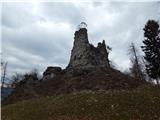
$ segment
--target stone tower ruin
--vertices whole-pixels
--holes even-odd
[[[71,55],[69,63],[66,69],[68,70],[73,69],[77,69],[75,68],[82,69],[87,69],[99,67],[103,67],[108,68],[109,66],[108,52],[106,48],[105,42],[103,39],[102,43],[98,43],[97,47],[95,47],[91,44],[89,43],[88,38],[87,29],[84,27],[80,27],[78,31],[75,32],[74,37],[74,44],[71,53]],[[83,23],[84,25],[84,22]]]

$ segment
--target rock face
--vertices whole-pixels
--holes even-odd
[[[62,74],[62,71],[61,67],[53,67],[49,66],[51,67],[47,67],[46,71],[43,73],[43,80],[47,80],[52,79],[58,75]]]
[[[78,68],[79,69],[84,69],[102,67],[109,67],[108,51],[107,51],[104,39],[102,43],[98,43],[98,46],[96,47],[89,43],[88,38],[87,29],[85,28],[80,28],[79,30],[75,32],[74,40],[74,44],[73,48],[71,52],[71,56],[70,61],[66,69],[69,70]]]

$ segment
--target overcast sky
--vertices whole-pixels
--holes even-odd
[[[96,46],[98,42],[102,41],[104,39],[109,46],[112,47],[112,51],[110,52],[109,59],[117,66],[119,70],[123,71],[128,69],[130,64],[128,52],[128,47],[131,42],[134,42],[139,48],[142,44],[143,36],[143,28],[148,19],[160,20],[160,3],[156,2],[142,2],[138,3],[132,2],[91,2],[87,3],[67,2],[63,3],[63,2],[57,3],[59,2],[37,3],[38,2],[30,3],[2,3],[2,11],[1,22],[2,26],[1,30],[2,40],[2,50],[3,60],[8,61],[8,73],[12,74],[16,72],[21,73],[27,72],[35,68],[42,72],[49,66],[60,66],[64,68],[66,67],[69,61],[71,51],[73,44],[74,33],[79,23],[83,21],[87,23],[88,27],[87,26],[88,31],[89,41]]]

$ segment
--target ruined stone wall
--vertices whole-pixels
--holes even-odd
[[[77,69],[84,68],[101,67],[109,67],[108,52],[106,48],[105,41],[101,42],[103,43],[98,43],[98,46],[96,47],[89,43],[88,38],[87,30],[86,28],[82,28],[75,32],[74,41],[74,43],[73,48],[71,52],[71,56],[70,61],[66,69],[70,69],[79,68]]]

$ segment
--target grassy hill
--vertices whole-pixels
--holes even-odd
[[[76,92],[78,92],[86,90],[96,91],[101,90],[123,90],[134,89],[141,85],[148,84],[146,81],[143,81],[136,79],[124,74],[117,70],[111,68],[109,69],[98,69],[89,71],[85,70],[78,69],[74,70],[72,74],[66,74],[66,73],[58,75],[54,78],[49,78],[45,80],[37,80],[35,76],[33,75],[29,75],[19,82],[14,90],[14,92],[3,101],[2,100],[2,104],[8,104],[15,103],[18,101],[27,100],[42,96],[51,96],[63,94],[68,94]]]
[[[127,90],[115,91],[101,91],[93,92],[85,91],[77,93],[72,93],[72,94],[56,96],[46,97],[18,102],[17,103],[5,106],[2,107],[2,120],[159,120],[160,118],[160,89],[156,87],[151,87],[147,86],[149,87],[137,88],[136,90],[132,90],[128,91]]]

